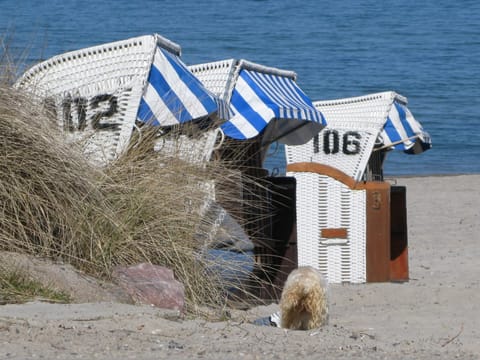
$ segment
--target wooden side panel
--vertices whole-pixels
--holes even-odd
[[[367,282],[385,282],[390,280],[390,184],[385,182],[370,182],[367,187],[366,216],[367,214],[366,259],[366,266]]]
[[[390,266],[390,281],[408,281],[409,277],[408,252],[408,238],[406,196],[406,187],[402,186],[392,186],[391,191],[391,243]]]
[[[279,270],[277,273],[274,284],[275,286],[275,291],[276,291],[274,300],[278,302],[280,299],[284,284],[290,272],[298,267],[297,239],[296,224],[294,224],[292,231],[290,235],[289,241],[286,247],[285,253],[282,258]]]

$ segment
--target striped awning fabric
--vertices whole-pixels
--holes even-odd
[[[229,111],[225,102],[209,92],[191,72],[178,56],[158,46],[154,56],[147,84],[138,109],[137,120],[157,126],[169,126],[179,124],[198,119],[205,118],[209,116],[224,119],[228,117]]]
[[[390,148],[403,151],[409,154],[418,154],[431,148],[432,144],[431,139],[428,133],[424,131],[422,126],[413,116],[409,109],[404,105],[394,100],[384,126],[379,136],[379,142],[383,142],[382,147],[386,148]]]
[[[291,145],[305,144],[327,124],[323,116],[313,105],[312,102],[294,81],[294,77],[284,76],[280,73],[267,73],[246,67],[240,70],[230,101],[230,108],[233,112],[233,117],[222,125],[222,129],[227,136],[241,140],[252,138],[262,133],[262,143],[268,143],[276,141]]]

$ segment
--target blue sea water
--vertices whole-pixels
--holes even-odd
[[[410,110],[432,136],[433,148],[420,155],[408,155],[398,152],[389,153],[385,165],[385,175],[414,175],[468,173],[480,173],[480,2],[476,0],[405,0],[401,1],[353,0],[338,1],[306,0],[299,2],[288,0],[182,0],[119,0],[106,2],[70,0],[0,0],[0,57],[5,46],[19,68],[61,53],[103,43],[156,32],[181,45],[183,62],[193,64],[232,58],[245,59],[266,65],[294,71],[298,74],[297,82],[312,100],[334,99],[389,90],[393,90],[407,97]],[[282,168],[284,161],[281,150],[269,162],[269,166]]]

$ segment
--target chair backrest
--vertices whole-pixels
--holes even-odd
[[[378,137],[385,123],[394,100],[400,96],[392,91],[356,97],[325,101],[314,101],[314,106],[324,114],[328,125],[310,141],[303,145],[285,147],[286,158],[287,164],[302,162],[311,162],[324,164],[340,170],[357,181],[361,180]]]
[[[156,47],[161,46],[179,55],[180,50],[179,46],[156,34],[110,43],[61,54],[34,66],[25,73],[15,84],[19,88],[32,92],[55,111],[58,124],[66,133],[68,140],[81,144],[86,157],[97,165],[104,165],[118,156],[127,146],[131,136],[143,90],[145,86]]]
[[[231,96],[231,92],[234,86],[235,71],[238,71],[237,66],[237,60],[233,59],[228,59],[219,61],[189,66],[190,71],[198,78],[207,89],[224,100],[228,102]]]
[[[206,164],[211,159],[213,151],[222,145],[224,138],[224,134],[220,128],[201,132],[198,132],[192,135],[179,135],[170,137],[166,136],[160,137],[154,146],[154,150],[162,153],[168,156],[176,157],[188,162],[202,166]]]

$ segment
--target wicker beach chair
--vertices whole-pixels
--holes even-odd
[[[359,97],[313,102],[329,121],[327,127],[306,144],[297,146],[286,146],[287,175],[296,178],[297,241],[298,245],[298,265],[310,265],[320,269],[330,283],[384,281],[389,279],[388,269],[390,257],[390,184],[383,182],[382,165],[385,151],[401,144],[404,151],[415,147],[425,149],[429,148],[429,136],[411,116],[409,120],[409,130],[398,128],[407,121],[406,117],[411,115],[406,107],[407,99],[393,92],[384,92]],[[397,133],[403,132],[402,136],[392,135],[393,122],[397,122]],[[372,165],[374,159],[380,159],[380,163]],[[415,134],[408,133],[413,129],[417,129]],[[371,235],[376,231],[378,237]],[[380,266],[377,260],[382,258]]]
[[[206,87],[229,104],[233,113],[230,119],[220,126],[227,137],[221,152],[223,159],[234,161],[236,166],[242,170],[242,176],[256,179],[242,184],[246,229],[250,237],[254,240],[257,265],[266,270],[260,277],[264,275],[273,282],[285,254],[293,227],[293,216],[284,216],[279,220],[278,214],[286,215],[284,205],[278,205],[286,202],[287,197],[277,194],[289,192],[291,187],[290,178],[284,184],[280,178],[272,179],[268,177],[268,171],[263,168],[263,160],[270,143],[277,141],[289,144],[301,144],[306,142],[326,124],[321,112],[314,107],[311,101],[295,83],[296,76],[294,72],[265,66],[244,60],[229,59],[215,62],[190,66],[189,68]],[[270,293],[268,289],[262,289],[258,296],[266,298],[275,297],[274,291]],[[294,209],[288,208],[290,214]],[[242,157],[238,158],[240,152]]]
[[[47,106],[55,112],[58,124],[64,131],[69,141],[79,143],[88,159],[100,166],[106,165],[120,155],[128,146],[137,121],[157,126],[172,126],[203,118],[218,119],[226,108],[223,102],[203,87],[200,82],[179,59],[181,50],[180,46],[157,34],[153,34],[87,48],[59,55],[32,67],[15,83],[16,87],[28,91],[36,96]],[[200,141],[204,141],[208,137],[199,137]]]

